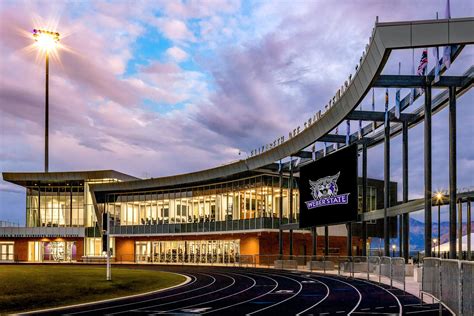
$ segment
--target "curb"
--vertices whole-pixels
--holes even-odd
[[[70,305],[62,306],[51,308],[36,310],[31,311],[22,313],[10,314],[11,315],[30,315],[38,313],[57,311],[70,308],[79,307],[97,304],[102,303],[117,301],[125,299],[143,296],[159,293],[165,291],[182,286],[190,282],[191,278],[185,275],[178,273],[165,271],[168,273],[179,275],[185,277],[185,281],[179,284],[169,287],[153,291],[131,295],[118,297],[114,298],[101,300]]]

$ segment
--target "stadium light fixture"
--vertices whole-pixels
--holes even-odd
[[[44,166],[45,172],[49,172],[49,57],[50,53],[54,52],[59,45],[60,37],[60,33],[46,30],[38,29],[33,29],[33,37],[40,52],[45,55],[46,64],[45,71],[45,137],[45,153]]]

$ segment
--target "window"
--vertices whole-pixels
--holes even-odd
[[[0,261],[14,261],[14,242],[0,242]]]

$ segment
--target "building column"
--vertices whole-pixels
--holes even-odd
[[[313,256],[312,260],[316,260],[317,252],[317,231],[316,227],[312,227],[312,256]]]
[[[293,220],[293,171],[292,164],[293,166],[292,157],[290,157],[290,164],[289,169],[290,167],[289,186],[289,224],[292,224]],[[289,231],[289,251],[290,259],[292,259],[293,253],[293,231],[291,228]]]
[[[352,223],[350,222],[346,224],[347,232],[347,256],[351,257],[352,255]]]
[[[329,236],[328,227],[326,224],[325,229],[325,256],[328,256],[329,254]]]
[[[449,90],[449,245],[450,243],[449,259],[456,259],[456,206],[457,182],[457,173],[456,150],[456,100],[455,87],[450,87]]]
[[[470,198],[468,198],[467,203],[467,219],[466,217],[467,223],[467,260],[472,260],[471,247],[471,234],[472,230],[471,223],[471,202]]]
[[[390,122],[387,118],[387,123],[384,129],[384,256],[390,256],[390,243],[389,226],[388,209],[390,205],[390,200],[389,202],[390,196]]]
[[[408,156],[408,122],[404,121],[402,128],[402,164],[403,200],[403,204],[408,202]],[[402,229],[403,251],[403,256],[405,260],[405,263],[408,263],[409,255],[409,213],[404,213],[402,216]]]
[[[279,220],[278,218],[279,224],[279,236],[278,234],[279,242],[279,250],[280,260],[282,259],[283,253],[283,233],[282,228],[283,208],[283,174],[282,167],[280,164],[279,180],[279,184],[280,192],[279,190],[280,195],[279,204]]]
[[[458,204],[458,252],[459,250],[458,260],[462,260],[463,259],[462,256],[462,201],[463,200],[459,199]]]
[[[364,141],[362,151],[362,213],[366,213],[367,211],[367,145]],[[367,222],[363,220],[362,225],[362,256],[367,256]]]
[[[432,118],[431,95],[431,86],[429,85],[424,88],[425,101],[424,106],[425,113],[424,114],[424,207],[425,217],[424,215],[425,223],[425,238],[424,243],[425,257],[432,257],[432,136]]]

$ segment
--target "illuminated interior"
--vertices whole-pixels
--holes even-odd
[[[135,248],[136,262],[174,263],[232,263],[236,261],[236,256],[240,255],[240,240],[192,240],[188,241],[135,241]]]

